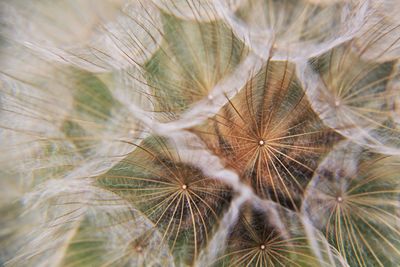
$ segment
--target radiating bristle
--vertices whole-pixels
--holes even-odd
[[[172,116],[176,116],[181,112],[187,109],[194,103],[208,96],[217,83],[232,72],[246,54],[246,50],[242,42],[235,37],[231,30],[224,25],[222,21],[204,22],[184,21],[168,15],[163,15],[165,43],[161,47],[146,64],[144,67],[146,73],[145,77],[157,103],[154,111],[170,112]]]
[[[316,242],[325,247],[323,250],[313,251],[312,245],[308,242],[306,230],[301,224],[301,220],[296,214],[284,209],[277,209],[279,218],[279,222],[274,220],[274,215],[267,209],[253,207],[250,205],[245,205],[241,211],[241,215],[234,228],[233,228],[227,241],[226,251],[222,253],[213,266],[300,266],[330,266],[330,264],[335,264],[335,266],[344,266],[339,257],[334,258],[332,254],[337,252],[324,244],[324,238],[321,236],[316,237]],[[329,259],[330,255],[333,258]]]
[[[222,108],[215,116],[211,118],[202,126],[194,128],[193,132],[199,134],[210,149],[224,160],[227,166],[238,172],[243,182],[251,185],[255,192],[262,197],[272,199],[286,206],[296,209],[301,199],[303,189],[311,178],[320,158],[338,138],[331,129],[325,127],[311,108],[303,91],[300,87],[294,72],[294,66],[288,62],[279,62],[269,61],[262,71],[254,76],[239,93]]]
[[[396,102],[400,92],[396,86],[400,74],[395,61],[391,60],[380,63],[371,59],[367,60],[362,58],[364,51],[369,51],[369,46],[361,52],[355,49],[355,41],[335,48],[325,54],[310,61],[308,67],[305,63],[301,68],[303,72],[302,79],[307,88],[306,92],[312,106],[324,123],[331,127],[340,133],[356,142],[370,147],[377,151],[390,154],[399,154],[400,142],[399,125],[395,118],[397,111]],[[313,78],[307,81],[305,75]]]
[[[372,153],[352,144],[344,143],[330,153],[326,159],[320,165],[307,189],[303,209],[315,224],[325,235],[328,241],[338,249],[339,253],[343,255],[351,266],[394,266],[400,259],[398,232],[399,215],[396,211],[399,207],[399,198],[400,194],[399,187],[400,160],[398,156],[389,156]]]
[[[274,46],[274,50],[273,59],[284,59],[289,58],[293,59],[312,56],[328,50],[333,46],[344,42],[353,37],[362,24],[367,3],[352,1],[339,1],[325,5],[320,5],[303,0],[298,1],[288,0],[277,1],[271,0],[253,0],[249,1],[244,1],[236,11],[231,10],[223,1],[219,1],[220,12],[225,14],[224,18],[233,29],[236,34],[245,40],[245,43],[254,48],[256,52],[261,52],[262,49],[266,49],[265,43],[273,42]]]
[[[171,251],[181,260],[191,262],[196,259],[200,248],[208,243],[209,236],[221,217],[225,207],[229,205],[232,191],[225,185],[207,177],[197,168],[180,162],[180,151],[175,149],[164,140],[158,137],[151,137],[140,144],[136,150],[105,174],[98,178],[98,182],[102,187],[119,194],[147,216],[163,234],[162,242],[169,244]]]

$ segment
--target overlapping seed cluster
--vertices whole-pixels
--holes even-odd
[[[400,261],[400,22],[398,15],[400,4],[395,0],[249,0],[120,0],[36,1],[0,1],[0,191],[0,266],[320,266],[397,266]]]

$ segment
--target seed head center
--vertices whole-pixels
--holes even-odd
[[[263,243],[260,247],[261,250],[265,250],[265,248],[266,248],[264,244]]]
[[[337,197],[337,202],[342,203],[343,202],[343,198],[340,196]]]
[[[259,140],[258,144],[260,145],[258,146],[262,146],[265,145],[265,141],[263,140]]]
[[[187,188],[187,185],[185,184],[184,184],[180,187],[184,190],[188,189]]]

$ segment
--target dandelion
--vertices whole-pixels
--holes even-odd
[[[347,260],[351,266],[367,266],[371,264],[378,266],[391,266],[397,263],[400,255],[398,238],[399,224],[399,218],[397,213],[399,194],[399,181],[398,177],[399,167],[398,157],[382,155],[361,150],[363,149],[347,143],[340,146],[330,154],[320,166],[307,189],[304,205],[305,211],[326,236],[328,241],[332,243]]]
[[[201,171],[194,167],[180,162],[179,150],[175,150],[164,140],[158,137],[151,138],[145,140],[135,151],[98,179],[101,186],[120,195],[129,201],[150,219],[163,234],[162,241],[168,244],[178,259],[190,262],[194,260],[199,253],[200,247],[206,244],[225,207],[229,204],[231,193],[228,187],[203,175]]]
[[[257,194],[294,208],[298,207],[302,191],[311,178],[313,172],[318,165],[319,159],[339,137],[334,134],[331,129],[325,127],[311,108],[300,85],[295,77],[294,66],[288,62],[279,62],[269,61],[262,71],[254,76],[239,93],[202,127],[195,128],[193,132],[199,134],[212,151],[224,159],[228,167],[237,171],[243,181],[251,185]]]
[[[310,251],[312,247],[308,244],[305,231],[302,227],[299,219],[289,211],[282,209],[278,209],[280,218],[279,222],[271,220],[272,214],[268,213],[268,209],[259,209],[247,205],[242,208],[241,216],[233,229],[227,242],[227,246],[226,250],[217,260],[215,266],[301,266],[305,264],[308,266],[321,266],[321,264],[330,265],[328,255],[334,251],[320,251],[325,257],[326,261],[320,262],[318,258]],[[336,259],[336,266],[340,266],[340,259]]]
[[[149,87],[155,101],[155,111],[164,114],[168,114],[171,119],[175,119],[179,114],[187,109],[196,102],[208,96],[211,91],[221,79],[229,75],[245,56],[247,52],[242,42],[236,38],[230,29],[220,21],[204,22],[183,21],[171,16],[165,15],[163,18],[165,23],[164,30],[165,43],[161,47],[146,64],[140,72],[144,72]]]
[[[357,33],[357,29],[361,27],[364,18],[366,3],[354,1],[329,1],[329,4],[321,4],[320,1],[293,1],[289,0],[275,1],[252,0],[250,1],[244,1],[236,11],[229,8],[224,1],[216,1],[225,19],[237,35],[241,38],[258,53],[263,54],[262,50],[266,49],[265,42],[273,42],[274,46],[273,59],[299,58],[308,57],[319,54],[337,45],[350,39]]]
[[[118,0],[34,1],[17,0],[0,2],[0,266],[13,266],[288,266],[396,266],[400,260],[399,158],[400,146],[400,52],[399,2],[394,0],[280,0]]]
[[[309,75],[315,77],[315,82],[308,82],[307,89],[307,95],[315,110],[323,121],[338,132],[355,141],[370,147],[377,151],[392,154],[398,154],[398,124],[395,119],[397,112],[397,107],[395,102],[398,97],[398,90],[396,82],[399,78],[398,68],[393,60],[382,63],[371,60],[362,60],[362,52],[354,51],[355,43],[351,42],[335,48],[326,54],[312,60],[309,67],[303,67]],[[362,51],[368,51],[368,46]],[[313,76],[316,72],[319,76]]]

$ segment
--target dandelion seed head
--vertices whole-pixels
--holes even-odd
[[[0,119],[0,196],[1,224],[0,243],[0,262],[15,266],[297,266],[395,266],[400,260],[398,245],[400,149],[399,89],[400,21],[397,15],[400,5],[397,0],[378,1],[358,0],[214,0],[116,0],[38,1],[16,0],[0,2],[0,59]]]

